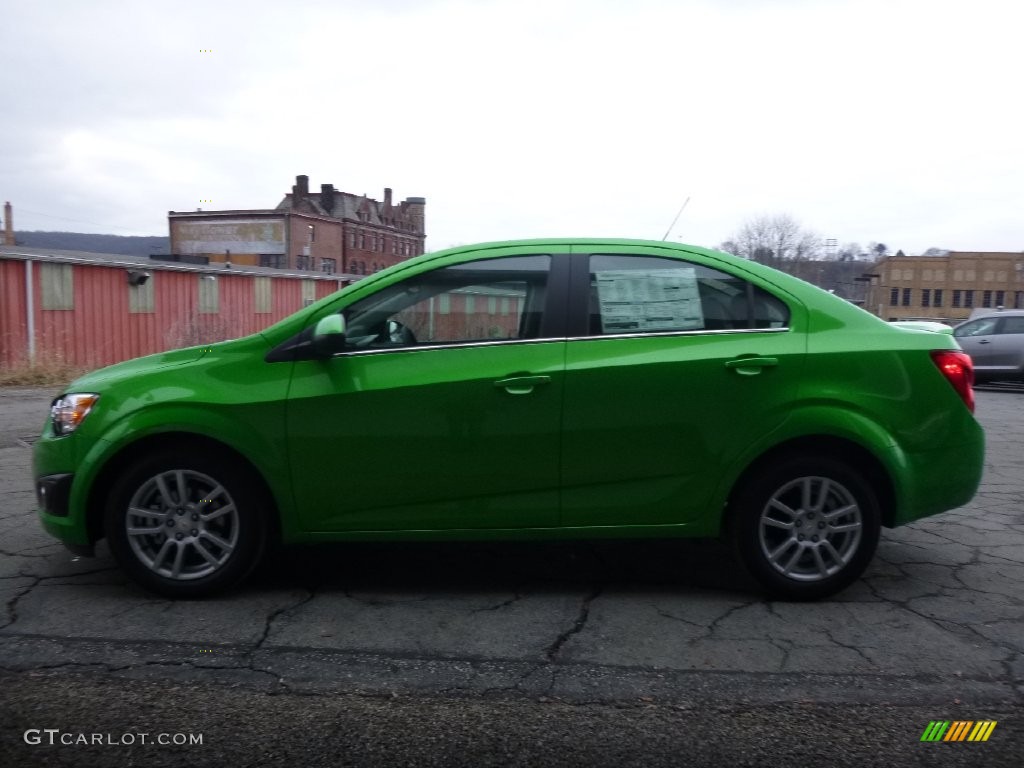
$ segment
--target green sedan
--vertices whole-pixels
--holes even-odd
[[[76,552],[88,555],[104,536],[121,567],[140,584],[167,597],[201,596],[233,586],[249,574],[270,544],[351,540],[729,537],[742,563],[770,596],[801,601],[832,595],[860,577],[873,556],[882,526],[896,526],[963,505],[975,494],[983,467],[983,432],[973,416],[972,363],[950,335],[895,327],[808,283],[728,254],[670,243],[627,240],[537,240],[474,245],[421,256],[359,281],[253,336],[136,359],[82,376],[56,399],[33,458],[42,526]]]

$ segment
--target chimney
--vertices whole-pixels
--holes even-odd
[[[389,209],[392,205],[392,188],[384,188],[384,203],[385,209]]]
[[[309,191],[308,187],[309,177],[306,175],[296,175],[296,185],[293,186],[293,195],[296,197],[304,197],[308,196]]]
[[[335,190],[332,184],[321,184],[321,190],[320,203],[323,208],[328,214],[332,214],[334,208],[335,202],[334,198]]]
[[[13,246],[16,244],[13,230],[12,209],[10,202],[5,202],[4,211],[4,245]]]

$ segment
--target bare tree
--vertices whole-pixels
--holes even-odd
[[[868,250],[876,259],[880,259],[888,254],[889,248],[886,244],[879,242],[870,242],[868,246]]]
[[[836,260],[845,262],[861,260],[865,255],[863,250],[858,242],[849,242],[840,247],[836,255]]]
[[[764,216],[749,220],[742,226],[738,233],[720,245],[722,249],[751,260],[766,264],[773,265],[783,261],[818,259],[821,254],[821,240],[818,235],[808,230],[804,230],[794,218],[784,214],[778,214],[771,216]]]

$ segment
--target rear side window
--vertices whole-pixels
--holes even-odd
[[[743,279],[715,269],[676,259],[614,255],[592,255],[590,262],[589,334],[593,335],[758,329],[783,329],[789,326],[789,310],[785,303],[769,293]]]

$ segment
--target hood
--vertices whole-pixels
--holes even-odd
[[[201,359],[218,347],[233,342],[220,342],[218,343],[177,349],[133,359],[95,370],[80,377],[69,384],[64,391],[91,391],[100,392],[123,380],[159,370],[194,362]]]

